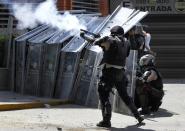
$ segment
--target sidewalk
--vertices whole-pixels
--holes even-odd
[[[42,98],[38,97],[22,95],[12,92],[6,91],[0,91],[0,111],[14,110],[23,109],[37,108],[42,107],[53,106],[65,104],[69,104],[72,102],[68,101],[65,101],[57,99]]]

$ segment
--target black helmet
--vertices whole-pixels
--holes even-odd
[[[110,31],[112,35],[124,35],[124,29],[120,26],[116,26],[112,27],[112,29]]]

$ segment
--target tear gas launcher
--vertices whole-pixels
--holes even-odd
[[[80,36],[87,41],[91,43],[92,43],[97,39],[101,37],[100,34],[96,34],[92,32],[82,29],[80,29]]]

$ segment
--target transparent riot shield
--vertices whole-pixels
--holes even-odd
[[[84,39],[78,37],[74,37],[61,51],[61,55],[60,62],[59,71],[55,93],[55,97],[63,99],[70,99],[71,91],[72,91],[78,70],[79,65],[82,51],[85,46],[86,46],[86,43]],[[87,18],[85,19],[91,22],[88,22],[87,27],[89,30],[93,30],[102,22],[102,18],[98,19],[96,18],[93,20],[87,19]]]
[[[137,60],[137,51],[133,50],[132,51],[131,49],[130,54],[127,58],[126,63],[126,71],[125,71],[128,81],[127,91],[129,96],[133,98],[134,98],[135,93],[135,89],[136,85],[135,87],[136,76]],[[124,114],[131,114],[130,110],[128,108],[119,96],[117,91],[115,90],[114,89],[115,94],[113,98],[113,111],[118,112]]]
[[[60,31],[57,33],[46,42],[43,47],[44,47],[43,62],[41,71],[40,80],[39,92],[39,96],[48,97],[52,97],[54,94],[56,83],[56,81],[59,70],[58,65],[59,67],[60,60],[61,50],[74,36],[76,34],[70,31]],[[89,20],[90,22],[90,19],[93,19],[93,15],[85,14],[81,14],[83,15],[79,15],[78,17],[82,23],[83,22],[85,21],[88,23]]]
[[[77,69],[78,69],[78,65],[80,61],[80,58],[81,50],[84,48],[85,44],[83,39],[74,37],[61,51],[60,60],[59,70],[58,75],[55,92],[55,97],[58,98],[65,99],[69,99],[69,97],[71,90],[73,86],[73,82],[75,81]]]
[[[39,96],[46,97],[51,97],[53,96],[56,82],[56,78],[58,73],[58,67],[59,63],[60,51],[71,39],[72,37],[70,34],[70,32],[66,32],[62,31],[58,33],[55,36],[48,40],[44,46],[44,54],[41,74],[40,79]]]
[[[15,76],[15,78],[13,78],[13,82],[15,87],[13,88],[16,88],[11,90],[14,90],[19,93],[23,93],[24,84],[26,62],[27,54],[27,46],[28,48],[27,44],[27,40],[31,38],[41,32],[47,29],[49,27],[45,25],[42,26],[38,27],[31,31],[21,36],[20,36],[14,40],[14,46],[13,44],[14,50],[13,48],[14,52],[13,58],[14,60],[13,64],[14,62],[13,72],[14,70],[13,77]]]
[[[44,42],[54,35],[56,32],[57,34],[57,29],[50,28],[46,30],[37,35],[30,39],[29,38],[28,48],[28,52],[26,64],[26,70],[25,81],[24,94],[34,95],[38,95],[39,84],[40,76],[43,60],[44,53],[43,51],[43,47],[45,43]]]
[[[75,87],[77,87],[75,91],[75,102],[78,104],[84,105],[92,107],[97,107],[98,105],[97,85],[98,84],[99,76],[100,75],[98,71],[102,69],[98,68],[103,56],[103,53],[101,48],[97,46],[89,46],[86,51],[85,54],[84,58],[80,67],[77,79],[75,85]]]
[[[129,82],[127,87],[128,93],[130,97],[134,98],[135,92],[135,88],[136,84],[135,86],[136,79],[136,75],[137,63],[138,59],[137,61],[138,56],[138,52],[136,50],[132,50],[131,49],[130,54],[127,59],[126,68],[126,74],[128,81]]]

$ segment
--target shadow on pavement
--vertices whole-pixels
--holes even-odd
[[[112,131],[153,131],[155,130],[148,129],[144,129],[138,128],[141,126],[136,125],[133,125],[129,126],[125,128],[117,128],[113,127],[109,130]],[[144,123],[144,125],[145,125],[145,124]]]
[[[174,115],[180,115],[174,112],[171,112],[165,109],[159,108],[159,110],[158,111],[153,113],[154,114],[144,116],[147,118],[163,117],[172,117]]]

